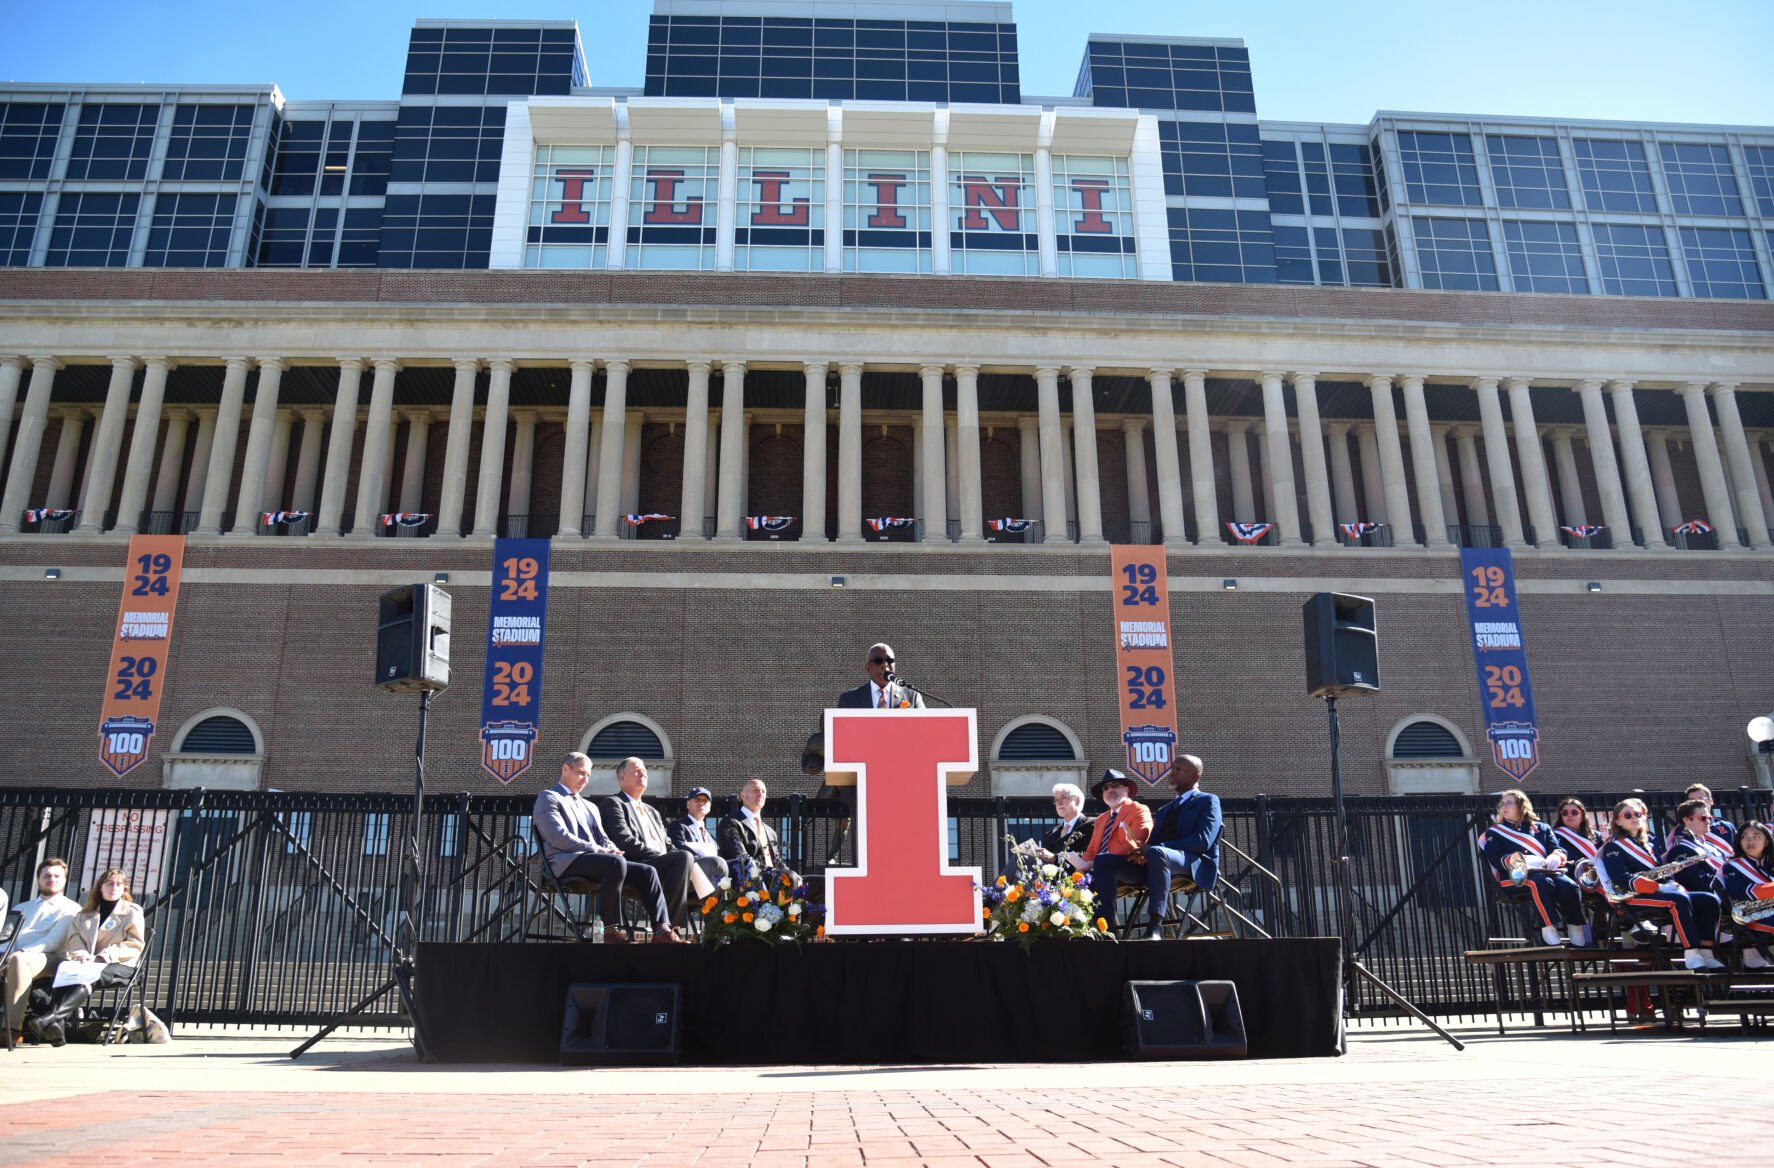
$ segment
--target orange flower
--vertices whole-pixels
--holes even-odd
[[[1098,931],[1106,933],[1108,929],[1107,921],[1100,917],[1095,920],[1095,925]]]
[[[826,934],[826,927],[822,925],[817,927],[816,932],[816,937],[824,937]]]
[[[737,899],[736,904],[738,907],[745,908],[749,903],[749,897],[742,895]]]
[[[1011,888],[1007,893],[1005,899],[1009,903],[1014,903],[1021,898],[1022,892],[1020,885]]]
[[[982,907],[982,919],[989,920],[992,915],[992,911],[990,907]]]
[[[703,912],[706,916],[718,904],[718,897],[711,895],[703,902]]]
[[[754,919],[754,914],[749,912],[743,914],[742,918],[745,923],[752,923]]]
[[[1081,885],[1085,877],[1083,872],[1076,872],[1072,874],[1071,879],[1072,883],[1076,885]]]
[[[1019,922],[1018,928],[1019,933],[1027,933],[1030,929],[1030,925],[1026,922]]]
[[[995,882],[998,887],[1003,887],[1007,885],[1008,881],[1006,876],[1000,875]]]
[[[792,885],[792,878],[787,874],[783,874],[780,879],[780,883],[786,886]]]
[[[727,924],[732,924],[736,919],[736,915],[730,912],[723,915],[723,922]]]

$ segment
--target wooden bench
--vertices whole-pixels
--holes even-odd
[[[1468,965],[1492,967],[1496,972],[1492,983],[1499,1035],[1506,1033],[1502,997],[1502,982],[1506,966],[1518,965],[1527,969],[1535,998],[1535,1026],[1544,1025],[1543,1001],[1538,988],[1538,970],[1544,967],[1563,968],[1567,979],[1570,1026],[1573,1033],[1586,1029],[1579,1006],[1579,992],[1577,966],[1600,961],[1641,960],[1649,958],[1649,951],[1588,947],[1530,945],[1518,944],[1465,951],[1464,958]],[[1514,938],[1493,938],[1493,941],[1514,942]]]

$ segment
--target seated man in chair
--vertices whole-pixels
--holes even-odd
[[[596,808],[580,796],[591,776],[592,762],[584,753],[572,752],[563,760],[560,783],[542,791],[534,802],[533,817],[535,831],[542,844],[544,861],[559,880],[582,879],[598,882],[599,913],[605,923],[604,943],[624,943],[631,939],[620,926],[622,893],[625,885],[648,909],[654,926],[653,942],[676,943],[679,939],[670,927],[669,912],[657,872],[649,865],[628,862],[603,827]]]
[[[1210,892],[1218,881],[1220,853],[1219,844],[1224,822],[1218,797],[1198,788],[1205,766],[1198,756],[1178,755],[1167,774],[1176,792],[1176,798],[1154,812],[1152,829],[1143,850],[1147,864],[1149,939],[1157,937],[1168,904],[1173,878],[1185,876],[1204,892]]]

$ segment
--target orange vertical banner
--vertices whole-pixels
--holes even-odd
[[[100,760],[120,778],[146,760],[163,693],[173,620],[180,586],[185,539],[181,536],[135,536],[131,539],[100,724]]]
[[[1126,771],[1149,785],[1157,785],[1169,768],[1177,746],[1173,677],[1174,658],[1171,640],[1166,555],[1161,545],[1115,545],[1112,549],[1113,615],[1117,641],[1116,660],[1122,735],[1126,751]]]

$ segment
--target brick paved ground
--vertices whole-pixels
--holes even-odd
[[[1609,1141],[1602,1123],[1620,1119],[1654,1139],[1659,1115],[1714,1113],[1724,1100],[1745,1099],[1744,1082],[1765,1082],[1766,1039],[1678,1036],[1478,1038],[1464,1055],[1429,1038],[1384,1034],[1358,1036],[1344,1059],[1230,1064],[1104,1064],[1058,1067],[571,1071],[548,1068],[425,1068],[385,1040],[354,1051],[348,1041],[293,1065],[285,1059],[289,1038],[191,1039],[155,1051],[33,1050],[10,1056],[0,1101],[36,1092],[62,1098],[0,1104],[0,1164],[393,1164],[643,1168],[811,1168],[876,1164],[962,1168],[1100,1164],[1123,1168],[1284,1164],[1394,1168],[1452,1165],[1644,1167],[1646,1144]],[[1684,1159],[1732,1159],[1774,1131],[1765,1109],[1750,1106],[1725,1123],[1685,1125]]]

